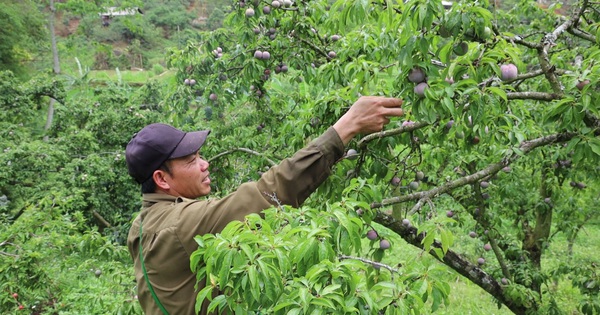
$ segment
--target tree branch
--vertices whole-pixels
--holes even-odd
[[[522,142],[518,148],[521,154],[513,153],[497,163],[491,164],[485,168],[477,172],[449,182],[443,185],[439,186],[427,191],[423,191],[405,195],[384,199],[380,203],[375,202],[371,204],[371,208],[377,208],[413,200],[430,199],[459,187],[469,184],[475,183],[486,177],[493,175],[500,171],[503,167],[507,166],[521,156],[526,154],[539,147],[555,143],[568,141],[576,136],[578,133],[569,132],[551,135]]]
[[[337,257],[341,260],[349,259],[353,260],[357,260],[369,265],[371,265],[377,267],[382,267],[387,269],[391,272],[400,274],[400,271],[386,264],[385,264],[367,259],[361,257],[349,256],[342,254]]]
[[[327,53],[311,42],[304,39],[304,38],[296,36],[294,33],[293,37],[308,45],[309,46],[314,50],[325,57],[327,60],[333,59],[329,57]]]
[[[439,258],[432,249],[429,253],[437,259],[474,283],[492,295],[516,314],[525,314],[527,308],[522,305],[517,305],[511,300],[506,298],[503,293],[504,290],[497,280],[476,265],[452,250],[448,250],[443,258]],[[386,227],[395,232],[410,244],[418,248],[423,249],[422,241],[424,237],[424,233],[417,234],[417,228],[410,226],[406,226],[399,222],[394,218],[381,212],[377,212],[374,221]],[[432,246],[437,248],[441,248],[441,244],[435,240]]]
[[[518,44],[522,45],[531,49],[537,49],[541,47],[541,44],[527,41],[525,40],[520,36],[517,35],[513,37],[506,36],[502,36],[503,39],[512,43]]]
[[[429,125],[429,123],[425,122],[415,122],[404,126],[376,133],[370,134],[364,137],[358,142],[357,146],[360,148],[364,148],[368,142],[390,136],[396,135],[407,132],[410,132]]]
[[[277,165],[277,163],[270,159],[264,156],[264,154],[258,152],[250,149],[244,148],[233,148],[233,149],[222,152],[214,156],[206,161],[211,162],[223,156],[234,153],[234,152],[239,151],[255,155],[263,158],[266,160],[273,166]]]
[[[519,81],[531,78],[545,74],[544,73],[544,71],[540,69],[536,70],[534,70],[530,72],[526,73],[520,74],[514,79],[505,81],[505,83],[509,83],[517,81]],[[562,75],[566,73],[569,73],[570,71],[559,69],[555,69],[554,72],[559,75]]]
[[[586,32],[584,32],[576,28],[571,28],[567,31],[572,34],[576,36],[585,40],[587,40],[594,43],[596,42],[596,40],[594,36]]]
[[[550,101],[557,100],[561,98],[561,96],[553,93],[537,92],[510,92],[505,95],[507,95],[507,99],[513,100],[514,99],[525,99],[545,101]]]
[[[92,210],[92,212],[93,216],[97,219],[106,227],[110,228],[112,225],[105,219],[95,210]]]

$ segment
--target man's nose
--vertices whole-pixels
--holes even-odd
[[[201,158],[200,165],[202,171],[206,171],[207,170],[209,166],[209,162]]]

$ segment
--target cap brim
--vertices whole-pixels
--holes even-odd
[[[203,131],[190,132],[186,133],[183,138],[169,157],[169,159],[177,158],[186,156],[192,154],[196,153],[202,146],[205,142],[210,130],[201,130]]]

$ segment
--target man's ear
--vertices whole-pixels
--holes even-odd
[[[164,176],[168,175],[165,171],[158,169],[160,170],[155,170],[152,176],[152,177],[158,188],[164,190],[168,190],[170,187]]]

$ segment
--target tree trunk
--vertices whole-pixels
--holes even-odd
[[[533,268],[539,271],[541,268],[541,260],[543,252],[550,236],[553,212],[552,207],[548,206],[544,203],[540,203],[535,208],[535,227],[526,231],[525,238],[523,242],[523,250],[529,253],[532,265]],[[543,199],[551,196],[550,190],[547,187],[546,181],[548,176],[548,167],[542,167],[541,172],[541,176],[540,197]],[[541,293],[541,289],[542,283],[534,281],[531,286],[534,291]]]
[[[54,0],[50,0],[49,30],[51,38],[51,46],[53,57],[53,71],[55,75],[60,74],[60,65],[57,44],[55,29],[54,25],[55,15],[56,11],[54,5]],[[47,120],[45,125],[44,130],[47,131],[51,128],[53,120],[54,112],[54,105],[56,101],[55,99],[51,98],[50,101],[47,114]],[[44,136],[44,141],[48,141],[48,135]]]

